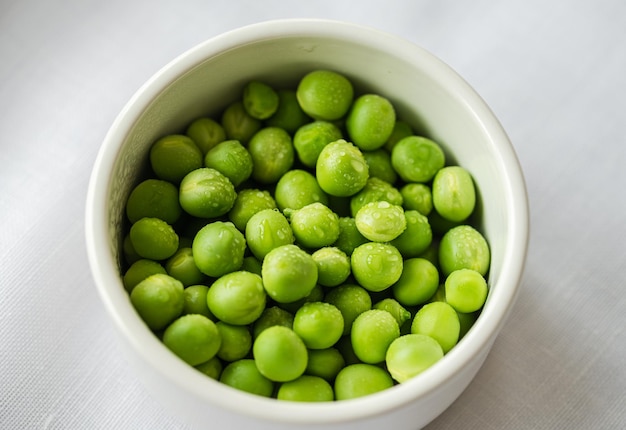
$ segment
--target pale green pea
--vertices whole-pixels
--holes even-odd
[[[249,82],[244,86],[242,99],[243,105],[247,113],[252,117],[261,120],[267,119],[273,115],[278,109],[280,100],[277,92],[266,83],[254,80]]]
[[[454,222],[461,222],[468,218],[474,210],[476,202],[476,194],[473,180],[469,172],[465,169],[459,166],[449,166],[443,168],[438,171],[433,180],[432,189],[432,197],[435,210],[444,218]]]
[[[415,315],[411,327],[411,333],[416,334],[421,334],[429,336],[436,340],[440,345],[445,354],[457,344],[460,332],[460,323],[457,313],[452,306],[445,302],[435,301],[424,305]]]
[[[457,312],[464,313],[471,313],[480,310],[483,306],[487,298],[488,288],[486,280],[481,274],[474,270],[468,269],[459,269],[450,273],[445,280],[445,290],[446,300]]]
[[[358,97],[353,103],[346,119],[346,129],[351,140],[363,151],[371,151],[379,148],[383,146],[391,135],[396,121],[396,116],[394,108],[391,102],[386,98],[377,94],[365,94]]]
[[[400,206],[392,204],[386,201],[374,201],[366,204],[359,209],[355,216],[355,221],[357,228],[362,235],[368,239],[375,242],[390,242],[399,236],[406,228],[407,222],[403,208]]]
[[[369,176],[368,166],[360,150],[352,144],[342,139],[337,140],[337,141],[330,143],[323,148],[317,160],[316,167],[316,177],[321,188],[327,193],[334,196],[344,197],[354,195],[364,187]]]
[[[488,243],[482,234],[470,225],[462,225],[450,229],[442,238],[439,245],[439,257],[440,267],[445,277],[456,270],[465,268],[475,270],[483,276],[485,276],[489,268],[490,260],[490,251]]]
[[[374,304],[372,308],[387,311],[393,316],[397,323],[399,327],[402,327],[405,322],[411,318],[411,313],[406,309],[396,300],[392,298],[387,297],[378,302]]]
[[[293,330],[303,341],[308,349],[324,349],[332,347],[339,339],[343,335],[344,324],[342,315],[339,309],[333,305],[325,302],[310,302],[302,305],[294,315]]]
[[[344,322],[344,327],[343,334],[346,335],[350,333],[354,321],[358,315],[372,308],[372,300],[369,292],[359,285],[353,284],[344,284],[329,290],[323,300],[333,305],[339,309],[342,315]]]
[[[351,214],[354,218],[359,210],[368,203],[381,201],[385,201],[397,206],[401,206],[403,203],[403,199],[400,191],[388,182],[376,177],[370,177],[367,181],[363,189],[350,198],[350,206]]]
[[[420,182],[424,183],[430,181],[435,175],[438,170],[444,167],[445,163],[445,155],[439,144],[427,138],[419,136],[408,136],[399,141],[393,148],[391,155],[391,159],[392,165],[400,177],[407,182]]]
[[[129,293],[140,282],[149,276],[158,273],[167,274],[166,269],[157,261],[145,259],[139,259],[131,264],[124,274],[123,277],[123,283],[125,288]]]
[[[212,314],[216,316],[219,320],[232,325],[247,325],[253,323],[262,313],[265,308],[266,302],[266,294],[263,286],[263,282],[260,276],[249,272],[241,271],[226,274],[217,279],[210,287],[207,293],[207,304]]]
[[[298,379],[282,383],[277,392],[277,399],[284,401],[315,402],[334,401],[334,394],[332,386],[324,379],[316,376],[308,375],[301,375]]]
[[[266,255],[262,265],[262,273],[263,283],[268,295],[274,300],[279,303],[290,303],[304,298],[308,296],[317,284],[318,275],[317,271],[317,267],[311,255],[306,252],[295,245],[289,244],[274,248]]]
[[[253,356],[258,369],[262,375],[271,380],[277,382],[285,382],[294,380],[300,377],[306,369],[308,360],[308,353],[305,345],[301,338],[292,330],[286,327],[277,325],[268,328],[261,332],[255,340],[253,344]]]
[[[180,358],[192,366],[195,366],[211,359],[215,356],[220,347],[222,340],[215,323],[203,315],[193,314],[189,314],[180,317],[174,321],[165,329],[162,340],[165,345]]]
[[[333,211],[322,203],[316,202],[307,205],[299,209],[287,212],[292,230],[296,240],[299,244],[306,248],[316,249],[333,244],[337,239],[339,235],[339,218]]]
[[[293,139],[294,148],[299,159],[306,167],[314,168],[318,158],[323,148],[330,143],[338,140],[343,137],[342,133],[339,127],[333,123],[326,121],[315,121],[302,125],[295,133]]]
[[[400,303],[405,306],[413,306],[420,305],[427,302],[436,292],[439,285],[439,273],[437,267],[427,260],[422,258],[411,258],[404,261],[404,265],[402,274],[399,279],[392,287],[393,297]]]
[[[226,140],[226,133],[221,124],[211,118],[206,118],[198,118],[190,123],[186,130],[186,135],[191,138],[201,151],[204,156],[207,152],[212,148],[219,143]]]
[[[130,229],[130,239],[134,250],[142,258],[154,260],[164,260],[172,256],[178,248],[179,244],[179,237],[171,226],[164,221],[157,218],[142,218],[133,224]]]
[[[391,241],[405,258],[412,258],[420,256],[431,245],[433,238],[432,230],[428,218],[417,211],[413,210],[407,210],[403,213],[406,219],[406,229],[396,238]]]
[[[218,144],[208,151],[204,158],[204,163],[205,167],[212,168],[218,171],[228,178],[235,187],[237,187],[251,176],[253,168],[252,157],[246,148],[237,140],[227,140]]]
[[[226,138],[240,141],[242,144],[246,145],[255,133],[261,129],[262,123],[261,121],[249,115],[245,109],[242,101],[237,101],[228,106],[224,111],[221,118],[221,124],[226,134]]]
[[[292,244],[295,239],[292,229],[286,217],[276,209],[265,209],[256,213],[248,220],[245,230],[245,237],[249,248],[252,253],[258,260],[262,261],[271,250],[283,245]]]
[[[232,362],[246,357],[251,349],[252,345],[252,337],[248,327],[244,325],[236,325],[228,324],[222,321],[215,322],[221,338],[221,345],[216,355],[221,359],[230,362]]]
[[[297,99],[303,111],[313,118],[320,120],[336,120],[344,116],[348,111],[353,101],[354,91],[351,82],[342,74],[329,70],[315,70],[306,74],[299,83],[296,91]]]
[[[352,346],[357,357],[364,363],[375,364],[383,362],[388,348],[392,341],[400,336],[399,326],[395,318],[389,312],[379,309],[371,309],[362,313],[354,320],[350,334],[351,338]]]
[[[430,367],[442,358],[444,354],[442,348],[436,340],[428,336],[420,334],[408,334],[399,337],[392,342],[387,350],[386,359],[386,366],[393,379],[400,383],[405,382],[421,373]]]
[[[277,127],[267,127],[260,130],[252,136],[248,144],[248,150],[252,158],[253,164],[252,178],[256,181],[265,184],[269,184],[276,183],[280,178],[284,174],[292,167],[294,160],[294,150],[290,135],[284,130]]]
[[[351,266],[350,259],[345,252],[341,251],[339,248],[330,246],[321,248],[313,252],[312,256],[318,268],[318,283],[323,286],[328,287],[335,287],[345,282],[351,272]]]
[[[132,224],[142,218],[158,218],[171,225],[175,223],[180,217],[182,213],[182,209],[180,206],[178,194],[178,188],[171,183],[167,181],[156,179],[148,179],[143,181],[133,188],[128,198],[126,205],[126,212],[128,219]]]
[[[240,269],[242,264],[246,248],[246,242],[243,234],[230,222],[215,221],[206,225],[198,232],[193,240],[192,247],[192,254],[196,265],[201,272],[212,277],[218,277],[223,275]]]
[[[274,193],[274,197],[277,205],[280,210],[290,209],[294,210],[299,209],[309,204],[318,202],[328,206],[328,195],[322,190],[313,174],[301,169],[293,169],[284,174],[278,181]]]
[[[358,283],[369,291],[378,292],[385,290],[398,281],[402,273],[403,267],[403,259],[397,248],[387,243],[368,242],[356,248],[351,256],[352,272]]]
[[[149,156],[152,169],[158,178],[164,180],[177,184],[190,172],[198,168],[202,167],[203,159],[203,155],[192,139],[184,135],[168,135],[158,140],[151,146]]]
[[[179,281],[166,274],[155,274],[146,278],[135,286],[130,294],[130,300],[136,310],[142,319],[151,330],[156,331],[163,329],[182,314],[184,303],[183,291],[184,287]]]
[[[254,214],[264,209],[274,209],[278,207],[273,196],[266,190],[262,190],[254,188],[247,188],[240,190],[232,207],[228,214],[229,219],[240,231],[244,232],[248,221]]]
[[[274,391],[274,383],[260,373],[254,359],[245,358],[228,364],[223,370],[219,379],[221,383],[245,392],[265,397],[271,397]]]
[[[334,387],[336,400],[345,400],[357,398],[376,393],[392,387],[394,384],[392,379],[388,372],[382,368],[375,365],[363,363],[358,363],[347,366],[339,372],[335,380]]]
[[[431,212],[433,208],[432,193],[430,188],[428,185],[420,183],[409,183],[400,188],[400,192],[403,198],[403,205],[406,210],[416,210],[425,216],[428,216]]]
[[[215,218],[224,215],[233,207],[237,194],[231,181],[225,176],[217,170],[207,167],[203,167],[190,172],[181,180],[179,191],[179,200],[182,208],[189,214],[195,217],[204,218]]]

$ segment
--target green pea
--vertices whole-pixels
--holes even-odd
[[[428,185],[419,183],[410,183],[403,186],[400,190],[400,192],[403,198],[403,205],[406,210],[415,210],[427,217],[431,212],[433,208],[432,193],[430,188]]]
[[[351,256],[355,248],[369,241],[359,232],[353,217],[339,217],[339,235],[333,246],[338,248],[349,256]]]
[[[403,203],[403,199],[399,190],[397,189],[390,183],[375,177],[370,177],[367,181],[363,189],[350,198],[350,203],[351,215],[354,217],[362,207],[371,202],[385,201],[397,206],[401,206]]]
[[[226,214],[233,206],[237,196],[235,189],[231,181],[225,176],[215,169],[204,167],[195,170],[186,175],[180,183],[179,196],[180,203],[183,209],[190,215],[201,218],[215,218]]]
[[[482,234],[470,225],[460,225],[449,230],[442,238],[439,245],[439,257],[440,267],[444,275],[448,275],[456,270],[465,268],[474,270],[485,276],[489,268],[490,260],[490,252],[488,243]]]
[[[264,82],[256,81],[250,81],[244,86],[243,93],[243,105],[247,113],[252,117],[261,120],[267,119],[273,115],[277,110],[279,106],[279,97],[277,92],[270,86]]]
[[[351,256],[352,272],[358,283],[369,291],[378,292],[385,290],[398,281],[402,273],[403,267],[403,260],[401,255],[397,249],[392,245],[385,243],[369,242],[356,248]]]
[[[346,119],[346,127],[351,140],[363,151],[371,151],[379,148],[383,146],[391,135],[396,121],[396,116],[394,108],[391,102],[386,98],[377,94],[366,94],[358,97],[353,103]]]
[[[283,245],[292,244],[295,240],[293,232],[288,220],[284,215],[277,210],[273,209],[265,209],[256,213],[248,220],[245,230],[245,237],[249,248],[252,253],[257,259],[262,261],[269,252],[278,247]]]
[[[426,304],[420,308],[414,317],[411,327],[411,333],[416,334],[421,334],[429,336],[436,340],[440,345],[444,353],[446,353],[455,346],[458,341],[460,332],[460,322],[456,311],[447,302],[436,301]]]
[[[135,186],[130,194],[126,204],[126,212],[128,219],[132,224],[142,218],[158,218],[169,224],[173,224],[180,218],[182,211],[179,203],[178,188],[171,183],[166,181],[155,179],[148,179]]]
[[[432,242],[433,236],[431,227],[427,217],[414,210],[407,210],[403,213],[406,219],[406,229],[396,238],[391,241],[405,258],[412,258],[420,256],[425,251],[426,251]]]
[[[308,351],[308,363],[305,372],[307,374],[317,376],[322,378],[329,382],[334,380],[336,376],[343,367],[345,367],[345,359],[338,349],[334,347],[329,347],[331,348],[311,350]]]
[[[260,373],[253,359],[246,358],[228,364],[221,373],[220,382],[242,391],[265,397],[271,397],[274,391],[274,383]]]
[[[439,285],[439,273],[437,267],[427,260],[422,258],[411,258],[404,261],[404,265],[402,273],[399,279],[392,287],[393,297],[400,303],[406,306],[414,306],[426,303],[435,293]]]
[[[157,218],[142,218],[133,224],[130,229],[130,238],[133,248],[139,256],[146,259],[159,260],[163,260],[172,256],[178,248],[179,242],[178,236],[172,227],[164,221]]]
[[[374,304],[372,308],[387,311],[393,316],[397,323],[399,327],[402,327],[404,323],[411,319],[411,313],[406,309],[396,300],[392,298],[387,297],[378,302]]]
[[[488,288],[486,280],[481,274],[474,270],[468,269],[460,269],[452,272],[448,275],[445,281],[445,288],[446,300],[457,312],[466,313],[471,313],[480,310],[483,306],[487,298]]]
[[[377,309],[371,309],[362,313],[354,320],[350,335],[353,348],[355,353],[360,360],[365,363],[374,364],[384,362],[387,349],[393,340],[400,336],[399,326],[395,318],[388,311]]]
[[[190,365],[194,366],[205,362],[213,358],[219,349],[222,341],[220,334],[215,323],[203,315],[193,314],[188,314],[178,318],[169,325],[165,330],[163,336],[163,343],[180,358]]]
[[[124,236],[122,243],[122,249],[124,260],[127,264],[131,264],[143,258],[136,252],[131,240],[130,233],[129,233]]]
[[[153,274],[137,284],[130,294],[130,299],[132,304],[142,319],[151,330],[156,331],[160,330],[168,326],[171,322],[182,314],[184,304],[183,291],[183,285],[177,280],[165,274]]]
[[[465,169],[459,166],[450,166],[442,168],[438,171],[433,180],[432,189],[433,206],[441,216],[451,221],[460,222],[468,218],[474,210],[476,202],[476,196],[474,184],[470,173]]]
[[[123,277],[123,283],[125,288],[129,293],[140,282],[149,276],[158,273],[167,274],[166,270],[159,262],[146,259],[139,259],[131,264],[131,265],[126,271]]]
[[[209,287],[205,285],[199,284],[197,285],[191,285],[185,288],[183,292],[184,299],[183,314],[199,314],[204,316],[216,322],[217,319],[210,311],[208,307],[206,298],[208,293]]]
[[[322,203],[316,202],[307,205],[301,208],[288,213],[292,230],[296,240],[302,247],[315,249],[333,244],[337,239],[339,235],[339,218],[333,211]]]
[[[177,184],[190,172],[198,168],[202,167],[202,151],[197,147],[192,139],[184,135],[168,135],[158,140],[151,146],[149,156],[151,166],[157,178]]]
[[[314,287],[316,286],[318,277],[316,264],[311,255],[306,252],[295,245],[288,244],[274,248],[266,255],[262,265],[262,276],[264,286],[269,296],[278,303],[291,303],[303,298],[310,294]]]
[[[392,342],[387,350],[386,359],[386,366],[393,379],[400,383],[403,383],[426,370],[442,358],[444,354],[442,348],[436,340],[428,336],[420,334],[408,334],[399,337]]]
[[[242,271],[238,271],[224,275],[219,278],[212,284],[207,293],[207,304],[211,313],[223,322],[234,325],[245,325],[253,323],[262,313],[265,308],[266,302],[266,295],[261,277],[253,273]]]
[[[269,184],[276,183],[280,178],[284,174],[291,168],[294,161],[294,150],[291,138],[285,130],[275,127],[267,127],[260,130],[252,136],[248,144],[248,150],[252,158],[253,164],[252,178],[256,181],[265,184]]]
[[[347,279],[351,272],[351,266],[350,259],[345,252],[336,247],[322,247],[314,252],[312,256],[318,268],[318,283],[323,286],[328,287],[334,287],[344,283]]]
[[[360,150],[353,144],[341,139],[324,146],[318,158],[316,165],[316,177],[321,188],[327,193],[334,196],[344,197],[354,195],[364,187],[369,176],[368,167],[364,157]]]
[[[218,380],[221,374],[223,369],[223,365],[220,359],[216,356],[206,362],[193,366],[199,371],[205,375],[215,380]]]
[[[198,118],[190,123],[186,130],[186,135],[190,137],[201,151],[204,156],[207,152],[212,148],[222,141],[226,140],[226,132],[220,123],[211,118],[206,118]]]
[[[344,359],[345,365],[349,365],[358,363],[362,363],[355,353],[352,344],[351,337],[349,334],[342,336],[335,346],[341,354]]]
[[[294,332],[302,339],[308,349],[325,349],[334,345],[343,334],[344,324],[342,315],[339,309],[333,305],[325,302],[310,302],[305,304],[295,313],[293,327]]]
[[[292,330],[283,326],[273,326],[262,331],[253,343],[253,356],[258,369],[262,375],[271,380],[277,382],[285,382],[294,380],[302,376],[307,367],[308,357],[308,353],[305,345],[301,338]]]
[[[310,121],[310,119],[302,109],[298,103],[295,90],[283,89],[279,89],[277,92],[279,99],[279,103],[278,108],[272,116],[265,121],[268,126],[281,128],[291,134],[295,133],[299,128]]]
[[[204,280],[205,276],[196,265],[191,248],[183,247],[177,250],[175,254],[168,259],[165,264],[165,268],[168,274],[182,282],[185,287],[192,285],[201,283]]]
[[[241,269],[242,270],[261,275],[262,263],[255,256],[250,255],[245,257],[244,257]]]
[[[221,124],[226,134],[226,139],[236,140],[240,141],[244,145],[248,143],[254,134],[261,129],[262,123],[261,121],[249,115],[245,109],[242,101],[238,101],[229,105],[224,111],[221,118]]]
[[[243,234],[230,222],[215,221],[204,226],[197,234],[193,240],[192,247],[192,254],[196,265],[201,272],[212,277],[217,277],[240,269],[242,264],[246,248],[246,242]]]
[[[419,182],[424,183],[429,181],[434,177],[438,170],[444,167],[445,161],[445,155],[441,147],[435,142],[427,138],[419,136],[408,136],[399,141],[393,148],[391,155],[391,159],[392,165],[400,177],[407,182]]]
[[[278,207],[273,196],[266,190],[262,190],[254,188],[247,188],[239,191],[239,192],[233,206],[227,215],[229,219],[240,231],[244,232],[249,219],[256,213],[264,209],[274,209]]]
[[[293,314],[299,310],[304,304],[314,302],[322,301],[324,297],[324,289],[318,284],[316,284],[308,295],[303,298],[297,300],[293,302],[283,303],[278,303],[278,307],[279,306],[284,309]]]
[[[261,332],[267,328],[272,326],[279,325],[284,326],[289,328],[293,328],[294,315],[288,311],[278,306],[273,306],[265,309],[259,318],[254,322],[253,329],[253,337],[256,339]]]
[[[394,125],[392,132],[384,146],[387,151],[391,151],[397,142],[406,137],[413,135],[414,131],[410,124],[406,122],[401,120],[397,120]]]
[[[392,379],[388,372],[382,368],[375,365],[363,363],[359,363],[349,365],[342,369],[337,376],[334,384],[335,400],[345,400],[357,398],[376,393],[392,387],[394,384]]]
[[[318,202],[328,206],[328,197],[318,184],[315,176],[307,171],[300,169],[293,169],[284,174],[277,182],[274,194],[278,208],[282,211],[286,209],[300,209],[309,204]]]
[[[204,159],[204,163],[206,167],[212,168],[218,171],[228,178],[235,187],[239,185],[250,177],[253,169],[252,158],[247,149],[237,140],[227,140],[218,144],[206,153]]]
[[[297,99],[303,111],[313,118],[319,120],[326,120],[330,121],[339,119],[347,113],[353,101],[354,91],[351,82],[342,74],[329,70],[316,70],[306,74],[299,83],[296,91]]]
[[[373,151],[364,151],[363,155],[368,165],[370,178],[377,178],[391,184],[395,183],[397,179],[397,174],[391,164],[391,155],[386,149],[381,148]]]
[[[315,121],[302,125],[295,133],[293,139],[294,148],[299,159],[306,167],[314,168],[318,158],[323,148],[330,143],[338,140],[343,137],[342,133],[339,127],[332,122],[324,121]]]
[[[438,236],[442,236],[450,230],[455,227],[465,224],[464,222],[457,222],[449,220],[444,218],[434,209],[428,216],[429,223],[434,234]]]
[[[277,392],[277,399],[288,401],[312,402],[334,401],[334,392],[332,386],[324,379],[316,376],[308,375],[303,375],[295,380],[282,383]]]
[[[230,362],[245,358],[251,350],[252,344],[252,336],[247,326],[243,325],[233,325],[221,321],[215,322],[221,338],[221,345],[216,355],[221,359]]]
[[[364,237],[372,241],[379,242],[388,242],[393,240],[399,236],[406,228],[407,222],[403,208],[400,206],[392,204],[386,201],[375,201],[366,204],[358,210],[355,216],[355,222],[358,229]]]

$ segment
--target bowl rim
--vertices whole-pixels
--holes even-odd
[[[259,22],[231,30],[206,40],[182,53],[159,70],[140,87],[121,110],[108,131],[96,158],[88,186],[85,214],[85,230],[88,260],[99,295],[116,328],[126,339],[137,354],[173,384],[201,399],[234,413],[284,423],[329,423],[365,418],[401,407],[437,389],[442,383],[458,374],[463,367],[494,341],[517,297],[527,252],[529,231],[528,199],[522,170],[511,142],[500,124],[484,101],[465,80],[441,60],[420,46],[398,36],[368,26],[336,20],[300,18],[290,18]],[[497,301],[498,306],[487,306],[470,331],[444,358],[413,380],[376,394],[342,402],[313,403],[281,402],[242,392],[208,378],[204,380],[197,378],[197,371],[171,354],[147,328],[130,307],[127,293],[122,286],[116,263],[110,249],[101,245],[109,241],[107,201],[110,190],[109,172],[113,169],[125,137],[139,119],[144,110],[156,96],[183,74],[210,57],[243,44],[269,39],[296,36],[336,38],[392,51],[393,56],[400,56],[402,52],[411,52],[412,58],[407,60],[440,75],[453,86],[453,90],[478,118],[492,142],[499,142],[500,163],[507,166],[505,173],[510,196],[505,202],[512,219],[507,230],[511,238],[505,246],[505,255],[499,281],[500,287],[489,300]],[[242,411],[241,401],[247,405]]]

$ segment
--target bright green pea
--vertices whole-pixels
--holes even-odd
[[[220,359],[215,355],[213,358],[205,362],[195,366],[194,367],[199,371],[205,375],[215,380],[218,380],[221,374],[223,369],[223,365]]]
[[[192,285],[201,283],[204,280],[205,276],[196,265],[191,248],[183,247],[179,248],[175,254],[168,259],[165,264],[165,268],[168,274],[182,282],[185,287]]]
[[[185,288],[183,292],[184,300],[183,314],[199,314],[204,316],[216,322],[217,319],[210,311],[208,307],[206,298],[208,293],[209,287],[205,285],[197,284],[199,285],[191,285]]]
[[[426,217],[430,214],[433,208],[432,193],[430,188],[428,185],[419,183],[410,183],[403,186],[400,190],[400,192],[403,198],[403,205],[406,210],[416,210]]]
[[[400,336],[399,326],[395,318],[388,311],[377,309],[371,309],[362,313],[354,320],[350,334],[353,349],[358,358],[364,363],[375,364],[383,362],[388,348],[392,341]]]
[[[235,187],[239,185],[250,177],[253,169],[252,158],[247,149],[238,140],[227,140],[218,144],[208,151],[204,158],[204,163],[205,167],[212,168],[218,171],[228,178]]]
[[[226,133],[221,124],[211,118],[197,118],[189,124],[186,130],[186,135],[190,137],[201,151],[204,156],[207,152],[212,148],[222,141],[226,140]]]
[[[274,383],[260,373],[253,359],[246,358],[228,364],[221,373],[220,382],[237,389],[243,391],[253,394],[265,397],[271,397],[274,391]]]
[[[344,197],[354,195],[364,187],[369,176],[368,170],[368,166],[360,150],[352,144],[342,139],[340,139],[325,146],[320,153],[316,165],[316,177],[321,188],[327,193],[334,196]]]
[[[416,334],[421,334],[429,336],[436,340],[440,345],[444,353],[446,353],[455,346],[458,341],[460,332],[460,323],[457,313],[452,306],[445,302],[436,301],[426,304],[420,308],[414,317],[411,327],[411,333]]]
[[[215,322],[221,338],[221,345],[216,355],[221,359],[230,362],[236,361],[246,357],[251,349],[252,345],[252,336],[247,326],[241,325],[233,325],[221,321]]]
[[[305,304],[295,313],[293,327],[294,332],[303,340],[307,348],[312,349],[325,349],[334,345],[343,334],[344,324],[342,315],[339,309],[333,305],[325,302],[310,302]]]
[[[180,184],[179,195],[179,200],[182,207],[187,213],[193,216],[201,218],[215,218],[226,214],[233,206],[237,196],[234,186],[228,178],[218,171],[209,167],[204,167],[195,170],[186,175],[182,180]]]
[[[277,92],[270,86],[264,82],[256,81],[250,81],[244,86],[243,93],[243,105],[247,113],[252,117],[261,120],[267,119],[273,115],[277,110],[279,106],[279,97]]]
[[[269,184],[276,183],[280,178],[284,174],[291,168],[294,161],[294,150],[290,135],[285,130],[275,127],[267,127],[260,130],[252,136],[248,144],[248,150],[252,158],[253,164],[252,178],[256,181],[265,184]]]
[[[280,382],[285,382],[294,380],[300,377],[306,369],[308,360],[308,353],[305,345],[301,338],[292,330],[286,327],[277,325],[268,328],[261,332],[255,340],[253,344],[253,356],[258,369],[263,376],[273,381]]]
[[[396,116],[394,108],[391,102],[384,97],[377,94],[366,94],[358,97],[353,103],[346,119],[346,128],[351,139],[362,151],[371,151],[379,148],[383,146],[391,135],[396,121]]]
[[[408,136],[399,141],[393,148],[391,155],[391,159],[392,165],[400,177],[407,182],[419,182],[424,183],[430,181],[435,175],[438,170],[444,167],[445,161],[445,155],[441,147],[435,142],[427,138],[419,136]]]
[[[439,273],[437,267],[427,260],[422,258],[411,258],[404,261],[404,265],[402,273],[399,279],[392,287],[392,292],[395,299],[404,306],[413,306],[420,305],[427,302],[435,293],[439,285]]]
[[[459,269],[450,273],[445,280],[445,290],[446,300],[457,312],[464,313],[471,313],[480,310],[486,301],[488,290],[487,282],[483,276],[475,270],[467,269]]]
[[[181,315],[184,307],[183,286],[179,281],[165,274],[153,274],[137,284],[130,294],[130,300],[142,319],[151,330],[157,331],[163,329],[175,319]]]
[[[482,234],[470,225],[460,225],[449,230],[442,238],[439,245],[439,257],[440,267],[444,275],[448,275],[456,270],[465,268],[474,270],[485,276],[489,268],[490,260],[490,252],[488,243]]]
[[[333,123],[326,121],[315,121],[302,125],[295,133],[293,139],[294,148],[299,159],[306,167],[314,168],[318,158],[323,148],[330,143],[338,140],[343,137],[342,133],[339,127]]]
[[[369,241],[359,232],[353,217],[339,217],[339,235],[333,246],[338,248],[349,256],[351,256],[355,248]]]
[[[241,271],[226,274],[217,279],[210,287],[207,296],[207,304],[211,313],[223,322],[234,325],[245,325],[253,323],[262,313],[265,308],[266,302],[266,294],[263,286],[263,282],[260,276],[249,272]]]
[[[253,329],[253,338],[257,338],[260,333],[267,328],[276,325],[284,326],[289,328],[293,328],[294,315],[290,312],[278,306],[273,306],[265,309],[259,318],[254,322]]]
[[[264,209],[251,216],[246,225],[245,232],[245,237],[249,248],[252,253],[257,259],[262,261],[269,252],[278,247],[283,245],[292,244],[295,240],[293,232],[288,220],[282,213],[274,209]]]
[[[267,190],[263,190],[250,188],[246,188],[239,191],[239,192],[233,206],[227,215],[229,219],[240,231],[244,232],[248,221],[254,214],[264,209],[274,209],[278,207],[274,198]]]
[[[337,348],[331,346],[331,348],[311,350],[308,351],[309,357],[307,367],[305,371],[306,374],[317,376],[329,381],[334,381],[336,376],[346,363],[344,357]]]
[[[398,281],[402,273],[403,267],[403,260],[401,255],[397,249],[392,245],[385,243],[369,242],[356,248],[351,256],[352,272],[358,283],[366,289],[373,292],[379,292],[386,289]]]
[[[215,221],[206,225],[198,232],[193,240],[192,247],[192,253],[196,265],[201,272],[212,277],[217,277],[240,269],[242,264],[246,248],[246,242],[243,234],[230,222]]]
[[[178,248],[179,244],[179,237],[171,226],[164,221],[157,218],[142,218],[133,224],[130,229],[130,238],[133,247],[137,254],[143,258],[154,260],[163,260],[172,256]]]
[[[159,262],[146,259],[139,259],[131,264],[131,265],[126,271],[123,276],[123,283],[125,288],[129,293],[140,282],[149,276],[158,273],[167,274],[166,270]]]
[[[284,174],[278,181],[275,188],[274,195],[278,208],[282,211],[286,209],[300,209],[309,204],[318,202],[328,206],[328,197],[318,184],[315,176],[307,171],[300,169],[293,169]]]
[[[174,321],[165,329],[162,340],[165,345],[180,358],[190,365],[194,366],[205,362],[213,358],[219,349],[222,341],[220,334],[215,323],[203,315],[195,314],[189,314],[180,317]]]
[[[308,375],[301,375],[298,379],[282,383],[277,392],[277,399],[285,401],[315,402],[330,401],[334,401],[334,392],[332,386],[324,379],[316,376]]]
[[[366,204],[359,209],[355,216],[355,221],[357,228],[362,235],[368,239],[375,242],[390,242],[399,236],[406,228],[407,222],[403,208],[400,206],[392,204],[386,201],[375,201]]]
[[[427,217],[414,210],[407,210],[403,213],[406,219],[406,229],[396,238],[391,241],[405,258],[412,258],[420,256],[429,247],[432,242],[433,236],[431,227]]]
[[[386,149],[381,148],[373,151],[364,151],[363,155],[368,165],[370,178],[378,178],[391,184],[395,183],[397,179],[397,174],[391,164],[391,155]]]
[[[391,151],[397,142],[404,138],[409,136],[414,135],[414,131],[410,124],[406,122],[401,120],[397,120],[393,128],[392,132],[384,146],[387,151]]]
[[[350,259],[345,252],[336,247],[322,247],[313,253],[312,256],[318,268],[318,283],[323,286],[328,287],[335,287],[345,282],[351,272],[351,266]]]
[[[436,340],[428,336],[420,334],[408,334],[399,337],[392,342],[387,350],[386,359],[386,366],[393,379],[401,383],[405,382],[430,367],[442,358],[444,354],[442,348]]]
[[[363,189],[350,198],[350,205],[351,215],[354,217],[362,207],[371,202],[384,201],[388,202],[394,205],[401,206],[403,203],[401,192],[388,182],[376,177],[370,177],[367,181]]]
[[[296,240],[299,244],[306,248],[316,249],[333,244],[337,239],[339,235],[339,218],[333,211],[322,203],[316,202],[307,205],[301,208],[288,213],[292,230]]]
[[[279,103],[278,108],[272,116],[265,121],[268,126],[281,128],[291,134],[295,133],[299,128],[310,121],[310,119],[302,109],[298,103],[295,90],[283,89],[279,89],[277,92],[279,99]]]
[[[343,75],[330,70],[315,70],[305,75],[299,83],[296,91],[297,99],[303,111],[313,118],[320,120],[336,120],[344,116],[348,111],[353,101],[354,91],[351,82]]]
[[[130,194],[126,204],[126,212],[128,219],[132,224],[142,218],[158,218],[169,224],[173,224],[180,218],[182,211],[179,203],[178,188],[171,183],[166,181],[155,179],[148,179],[135,186]]]
[[[393,316],[397,323],[399,327],[402,327],[405,322],[411,318],[411,313],[406,309],[396,300],[392,298],[387,297],[376,303],[371,308],[376,309],[387,311]]]
[[[290,303],[304,298],[309,295],[317,283],[318,276],[316,264],[311,255],[306,252],[295,245],[289,244],[274,248],[266,255],[262,265],[262,274],[264,287],[270,297],[278,303]]]
[[[224,111],[221,118],[221,124],[226,134],[227,139],[237,140],[246,145],[255,133],[261,129],[262,123],[261,121],[249,115],[244,107],[243,102],[237,101],[228,106]]]
[[[459,166],[450,166],[442,168],[438,171],[433,180],[432,189],[432,197],[434,207],[440,215],[444,218],[454,222],[461,222],[468,218],[474,210],[476,202],[476,194],[474,184],[470,173],[465,169]]]
[[[168,135],[156,141],[151,147],[149,156],[151,166],[157,178],[177,184],[190,172],[198,168],[202,167],[203,160],[202,159],[203,155],[192,139],[184,135]]]
[[[376,393],[392,387],[394,384],[392,379],[388,372],[382,368],[375,365],[363,363],[359,363],[349,365],[342,369],[337,376],[334,383],[335,400],[345,400],[357,398]]]

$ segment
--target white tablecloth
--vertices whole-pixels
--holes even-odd
[[[341,1],[246,1],[2,0],[0,10],[0,429],[188,429],[181,417],[171,415],[140,385],[119,353],[113,329],[96,292],[85,255],[84,212],[87,183],[100,143],[116,115],[142,83],[171,59],[205,39],[243,25],[274,18],[317,17],[354,21],[397,34],[427,48],[457,70],[486,99],[509,133],[523,166],[530,196],[532,232],[527,265],[518,302],[481,371],[458,400],[427,429],[626,429],[626,300],[624,275],[626,267],[626,175],[624,167],[626,159],[626,3],[621,0]]]

